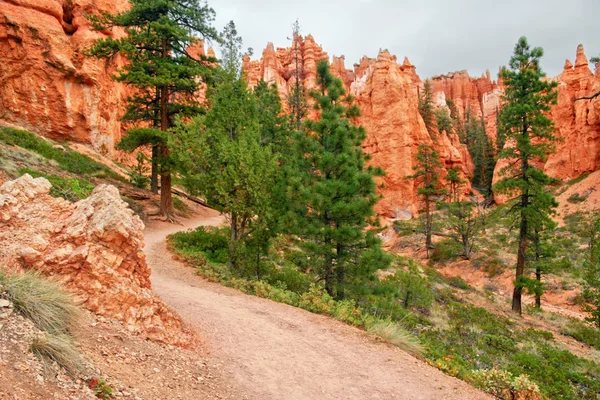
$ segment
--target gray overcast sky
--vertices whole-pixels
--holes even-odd
[[[577,44],[582,43],[589,58],[600,53],[600,0],[368,0],[208,0],[217,14],[216,26],[220,29],[230,20],[234,20],[244,41],[244,46],[255,48],[254,59],[258,58],[269,40],[279,47],[288,47],[292,23],[298,17],[304,35],[311,33],[329,55],[346,55],[346,67],[350,68],[364,55],[375,57],[380,49],[388,49],[401,60],[407,55],[422,78],[466,68],[472,76],[480,76],[488,67],[495,78],[499,67],[507,64],[519,36],[526,35],[531,45],[544,47],[545,54],[541,65],[550,77],[561,73],[566,57],[574,61]]]

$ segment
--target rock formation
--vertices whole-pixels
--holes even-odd
[[[484,120],[488,136],[495,140],[497,129],[497,117],[501,104],[501,97],[503,93],[503,87],[495,81],[491,81],[491,76],[489,70],[479,78],[474,78],[468,75],[467,71],[462,71],[436,76],[430,79],[431,86],[436,105],[442,107],[447,106],[448,99],[453,102],[460,121],[464,123],[467,114]]]
[[[342,79],[348,92],[354,96],[356,104],[360,107],[362,115],[357,122],[365,127],[368,135],[363,148],[371,157],[371,163],[386,170],[386,176],[380,179],[384,186],[379,190],[383,197],[375,208],[379,213],[389,218],[409,218],[417,212],[418,204],[415,183],[405,178],[414,172],[415,156],[420,143],[434,144],[440,153],[445,169],[458,165],[466,176],[472,173],[472,162],[466,146],[460,144],[456,135],[435,134],[439,139],[434,141],[427,131],[418,110],[418,94],[422,83],[413,65],[406,58],[401,65],[388,51],[381,51],[376,59],[365,57],[351,70],[346,69],[344,57],[333,57],[331,64],[332,73]],[[300,38],[289,48],[276,50],[272,44],[268,44],[260,61],[251,61],[247,56],[244,61],[245,75],[251,86],[262,80],[277,85],[281,98],[285,102],[295,83],[296,48],[298,52],[300,77],[305,87],[310,90],[316,86],[316,66],[318,61],[328,59],[327,55],[309,35],[306,39]]]
[[[549,156],[544,168],[550,176],[563,180],[573,179],[585,173],[600,169],[600,97],[592,100],[574,100],[577,98],[589,96],[600,91],[600,70],[596,70],[595,74],[590,70],[583,46],[579,45],[577,49],[575,66],[568,60],[566,61],[564,71],[556,78],[559,84],[558,104],[552,108],[551,117],[555,124],[555,135],[563,140],[557,144],[556,152]]]
[[[146,263],[143,251],[143,223],[121,199],[118,191],[114,186],[102,185],[95,188],[91,196],[74,204],[48,195],[51,185],[45,178],[34,179],[26,174],[16,180],[7,182],[0,186],[0,264],[15,269],[35,269],[64,283],[85,307],[97,314],[117,319],[125,323],[129,330],[142,333],[150,338],[169,343],[185,343],[189,338],[182,330],[182,321],[173,313],[153,294],[150,284],[150,271]]]
[[[121,137],[120,118],[124,109],[125,87],[112,81],[111,76],[120,62],[118,58],[112,64],[92,59],[84,56],[85,49],[102,34],[92,31],[84,15],[90,13],[123,11],[128,5],[128,0],[0,0],[0,82],[0,122],[14,124],[32,131],[62,140],[69,140],[90,143],[98,150],[110,154],[116,141]]]

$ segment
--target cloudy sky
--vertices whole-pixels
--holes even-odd
[[[234,20],[244,41],[244,46],[255,48],[254,58],[260,57],[267,42],[274,42],[276,47],[288,47],[292,24],[298,17],[302,35],[311,34],[330,56],[345,55],[348,69],[364,55],[375,57],[380,49],[388,49],[401,60],[407,55],[422,78],[466,68],[472,76],[480,76],[487,68],[496,76],[499,66],[507,64],[519,36],[526,35],[531,45],[544,47],[545,55],[541,64],[549,76],[561,73],[566,57],[574,61],[577,44],[583,43],[588,57],[600,54],[600,0],[304,0],[300,1],[282,0],[208,0],[217,13],[216,26],[220,29],[230,20]]]

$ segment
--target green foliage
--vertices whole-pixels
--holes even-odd
[[[600,330],[596,327],[583,322],[578,320],[570,320],[568,323],[561,326],[561,333],[572,337],[578,341],[594,347],[597,349],[600,349]]]
[[[10,128],[0,127],[0,141],[9,145],[18,146],[34,152],[49,160],[56,161],[63,170],[80,175],[93,175],[103,173],[115,179],[120,179],[119,176],[107,167],[78,152],[72,150],[65,146],[56,146],[41,137],[29,132]]]
[[[170,238],[170,242],[175,248],[184,252],[195,250],[201,251],[205,255],[209,261],[216,263],[227,263],[229,258],[228,249],[228,236],[230,232],[228,228],[211,228],[200,227],[186,232],[180,232],[173,234]]]
[[[420,114],[423,120],[430,135],[433,135],[435,131],[435,122],[436,116],[434,112],[433,95],[431,88],[431,84],[429,80],[426,80],[424,84],[423,90],[419,97],[419,102],[418,106]]]
[[[146,176],[147,172],[148,172],[145,164],[148,160],[146,156],[142,152],[138,152],[136,158],[137,164],[134,169],[129,172],[130,181],[133,186],[140,188],[146,188],[151,180]]]
[[[287,99],[290,111],[289,116],[290,125],[294,127],[299,132],[302,128],[302,121],[306,116],[309,109],[308,94],[306,88],[303,83],[302,77],[304,76],[304,63],[301,57],[301,52],[299,48],[300,42],[300,26],[299,21],[297,18],[292,27],[293,52],[293,63],[294,67],[293,72],[293,81],[294,85],[291,89]]]
[[[494,142],[487,136],[483,119],[473,116],[469,110],[465,117],[465,140],[472,158],[474,166],[474,175],[472,181],[472,185],[481,191],[485,195],[491,196],[491,189],[494,169],[496,164]]]
[[[579,193],[575,193],[571,195],[567,200],[569,203],[576,204],[586,201],[588,196],[586,195],[581,196]]]
[[[431,290],[427,282],[427,280],[420,276],[417,271],[410,269],[407,271],[399,271],[392,277],[386,279],[392,284],[397,287],[398,292],[396,296],[402,307],[406,309],[419,308],[426,309],[430,307],[432,303],[432,297]]]
[[[178,154],[177,159],[184,184],[192,194],[201,193],[211,206],[230,215],[231,236],[229,261],[234,266],[238,267],[242,242],[253,241],[257,253],[266,251],[270,237],[273,195],[278,172],[276,156],[269,145],[262,145],[260,139],[260,125],[258,120],[256,99],[243,80],[231,77],[218,85],[211,100],[212,108],[206,116],[197,118],[187,125],[181,125],[176,129],[172,146]]]
[[[470,259],[476,241],[479,237],[480,233],[484,226],[485,211],[479,206],[469,201],[461,201],[451,203],[447,205],[448,214],[447,225],[448,230],[451,232],[453,241],[460,246],[459,253],[454,253],[461,256],[465,259]],[[448,246],[448,250],[452,249]]]
[[[529,382],[536,383],[543,395],[549,398],[578,399],[600,394],[600,367],[596,364],[578,357],[553,345],[553,336],[547,332],[519,328],[508,319],[488,312],[484,309],[452,302],[448,311],[450,327],[443,329],[434,329],[423,332],[422,337],[426,349],[425,356],[441,369],[464,379],[481,383],[488,373],[474,371],[483,371],[496,369],[508,372],[511,376],[508,382],[514,382],[512,378],[527,374]],[[487,387],[492,388],[497,384],[504,388],[507,382],[503,379],[494,383],[493,379]],[[486,389],[486,385],[478,386]]]
[[[414,174],[406,177],[405,179],[414,179],[417,192],[422,199],[425,211],[425,217],[424,232],[426,241],[425,245],[429,257],[429,251],[432,247],[432,218],[433,204],[442,196],[446,195],[446,190],[440,186],[439,176],[442,166],[438,152],[434,150],[432,146],[427,144],[420,144],[418,147],[418,152],[416,156],[417,163],[414,167]]]
[[[444,239],[437,242],[434,249],[431,253],[429,261],[432,263],[442,263],[455,260],[463,254],[463,248],[458,240],[450,239]]]
[[[372,231],[365,231],[375,214],[373,208],[379,198],[373,177],[383,175],[383,170],[367,166],[368,158],[360,147],[366,136],[364,128],[353,124],[352,120],[359,116],[358,106],[350,106],[351,98],[346,95],[341,81],[332,75],[326,62],[320,62],[317,68],[317,89],[311,94],[321,119],[304,121],[306,133],[297,133],[295,140],[295,149],[289,186],[288,197],[295,217],[291,226],[303,239],[301,245],[310,256],[312,264],[320,279],[324,281],[327,292],[335,298],[343,298],[346,285],[360,276],[369,276],[375,270],[389,265],[389,260],[381,249],[380,241]]]
[[[102,378],[98,379],[94,378],[87,381],[88,385],[93,392],[96,397],[102,400],[109,400],[113,398],[113,388]]]
[[[600,216],[588,223],[589,251],[588,257],[584,264],[585,272],[584,278],[585,282],[583,296],[587,303],[584,309],[592,315],[587,319],[600,329]]]
[[[499,192],[517,197],[516,205],[512,210],[519,219],[519,244],[516,273],[516,283],[513,298],[513,310],[520,313],[522,289],[520,285],[525,273],[526,255],[531,245],[531,234],[535,229],[543,230],[543,226],[551,223],[550,215],[557,204],[552,195],[545,190],[552,180],[541,170],[535,167],[535,162],[546,158],[547,154],[554,150],[554,142],[558,139],[554,136],[553,121],[546,115],[557,100],[556,82],[545,80],[539,63],[544,51],[540,48],[530,48],[525,37],[521,37],[518,42],[508,68],[502,69],[500,76],[504,81],[506,88],[504,99],[505,104],[500,113],[500,129],[508,143],[500,153],[500,158],[508,159],[511,163],[501,171],[502,178],[494,188]]]
[[[541,399],[542,395],[538,386],[530,380],[527,375],[522,375],[515,377],[509,372],[495,369],[475,371],[471,377],[471,381],[475,387],[479,388],[486,392],[491,394],[500,399],[510,400],[515,399]]]
[[[38,358],[54,362],[67,371],[72,376],[76,376],[85,370],[84,362],[79,352],[73,343],[72,337],[65,335],[45,333],[34,337],[31,347],[31,350]]]
[[[437,128],[440,133],[444,131],[449,134],[454,133],[453,121],[446,108],[437,108],[434,112]]]
[[[72,296],[65,291],[60,285],[44,278],[37,272],[27,272],[22,275],[7,275],[0,270],[0,284],[4,289],[7,299],[13,303],[16,312],[31,320],[38,329],[57,335],[71,334],[76,326],[79,315],[79,310],[74,304]]]
[[[92,193],[94,187],[87,181],[75,178],[65,178],[53,175],[44,174],[28,168],[18,170],[20,174],[28,174],[35,178],[42,177],[47,179],[52,185],[50,192],[50,195],[54,197],[60,197],[72,202],[76,202],[86,198]]]

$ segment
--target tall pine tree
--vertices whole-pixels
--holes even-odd
[[[430,135],[433,134],[436,121],[435,116],[433,100],[433,95],[430,81],[426,80],[424,84],[423,90],[419,97],[418,109],[422,118]]]
[[[509,194],[516,194],[515,204],[512,210],[517,215],[519,223],[519,239],[515,280],[512,305],[513,312],[522,313],[522,292],[528,281],[525,272],[531,245],[531,233],[537,228],[549,223],[551,210],[557,204],[545,188],[552,180],[543,171],[536,167],[536,162],[545,160],[547,154],[553,150],[555,141],[553,121],[546,116],[557,99],[556,82],[551,82],[543,79],[545,75],[539,63],[544,51],[538,47],[531,49],[525,37],[521,37],[516,45],[508,68],[504,68],[500,74],[506,87],[504,98],[504,105],[500,113],[500,130],[506,139],[507,144],[500,154],[500,158],[508,159],[510,164],[501,171],[503,177],[494,188],[498,191]]]
[[[171,190],[171,172],[170,153],[166,133],[173,124],[175,116],[194,116],[202,110],[201,105],[194,101],[194,96],[199,88],[199,82],[210,74],[211,62],[207,58],[195,59],[186,50],[200,39],[218,40],[218,34],[211,26],[215,12],[207,5],[199,0],[131,0],[132,7],[123,13],[89,17],[95,30],[103,30],[113,27],[121,27],[128,34],[120,38],[107,38],[96,41],[89,51],[90,55],[99,58],[109,59],[120,53],[128,62],[116,73],[117,80],[137,89],[130,99],[127,114],[128,120],[141,121],[140,128],[128,131],[128,135],[135,135],[122,147],[128,149],[137,144],[149,144],[153,146],[153,163],[160,164],[161,188],[160,212],[170,220],[174,214]]]
[[[345,94],[342,82],[331,74],[327,62],[320,62],[317,67],[317,89],[311,95],[321,116],[317,121],[305,120],[305,134],[298,132],[296,142],[296,159],[297,175],[291,180],[292,186],[291,198],[297,200],[296,215],[296,231],[303,239],[303,244],[318,275],[324,281],[327,292],[337,298],[344,298],[346,285],[357,275],[372,273],[373,269],[386,267],[389,261],[382,252],[379,240],[374,233],[366,230],[375,215],[373,208],[378,199],[374,177],[382,175],[384,171],[366,165],[368,158],[360,147],[366,137],[365,129],[350,122],[360,114],[357,106],[350,106],[351,98]]]
[[[429,252],[433,247],[432,236],[432,216],[434,205],[438,200],[438,198],[445,195],[448,192],[440,186],[439,176],[442,166],[438,152],[434,150],[432,146],[428,144],[422,144],[418,146],[418,151],[416,157],[417,163],[414,167],[414,174],[405,178],[408,179],[414,179],[418,195],[422,198],[422,202],[424,206],[425,218],[424,230],[425,238],[425,245],[428,258]]]

